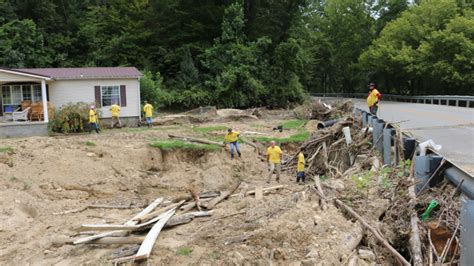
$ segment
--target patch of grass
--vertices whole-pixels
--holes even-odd
[[[189,143],[184,141],[178,140],[155,140],[150,143],[151,148],[152,147],[159,148],[165,150],[174,150],[178,149],[191,150],[196,150],[215,151],[221,149],[221,147],[217,145],[205,144],[201,144]]]
[[[89,140],[85,142],[85,145],[88,146],[96,146],[96,145],[93,141],[89,141]]]
[[[368,188],[369,184],[371,183],[372,177],[372,173],[369,171],[367,171],[367,172],[352,176],[352,180],[354,181],[357,188],[357,189],[362,190]]]
[[[221,255],[219,253],[212,251],[214,252],[209,253],[209,259],[213,260],[217,260],[221,258]]]
[[[11,176],[10,179],[11,182],[17,182],[18,180],[19,179],[14,176]]]
[[[194,131],[205,134],[210,132],[217,131],[223,131],[227,130],[227,127],[222,125],[216,125],[218,126],[202,127],[194,127],[193,130]]]
[[[14,151],[14,149],[8,146],[4,146],[6,147],[0,147],[0,153],[13,153]]]
[[[306,131],[303,131],[299,133],[285,138],[281,138],[263,137],[255,137],[254,139],[260,142],[269,142],[274,141],[278,143],[301,143],[305,141],[310,137],[310,133]]]
[[[297,129],[303,127],[307,122],[307,120],[294,119],[292,120],[288,120],[283,122],[282,125],[284,129]]]
[[[176,255],[181,256],[190,256],[193,251],[193,249],[188,247],[181,247],[177,249],[176,254]]]

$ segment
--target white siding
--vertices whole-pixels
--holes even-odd
[[[23,82],[27,81],[32,82],[41,82],[41,79],[30,77],[18,75],[2,72],[0,72],[0,81],[1,83],[12,82]]]
[[[59,107],[68,103],[75,102],[95,103],[95,91],[94,87],[97,86],[126,85],[126,91],[127,107],[121,107],[121,117],[137,117],[140,115],[139,108],[139,84],[136,78],[132,79],[109,79],[87,80],[64,80],[48,81],[50,101],[51,101],[54,107]],[[108,107],[101,107],[102,117],[107,118],[112,117]]]

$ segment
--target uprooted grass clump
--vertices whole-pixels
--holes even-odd
[[[87,146],[91,146],[89,147],[93,146],[96,146],[95,142],[91,141],[89,141],[89,140],[85,142],[86,147]]]
[[[14,151],[14,149],[8,146],[4,146],[6,147],[0,147],[0,153],[13,153]]]
[[[292,135],[288,137],[283,138],[263,137],[255,137],[254,139],[259,142],[269,142],[274,141],[281,144],[288,143],[301,143],[305,141],[310,137],[310,133],[306,131],[302,131],[302,132]]]
[[[155,140],[150,143],[150,146],[164,150],[175,150],[179,149],[188,150],[194,150],[215,151],[221,149],[221,147],[217,145],[207,144],[200,144],[190,143],[180,140]]]

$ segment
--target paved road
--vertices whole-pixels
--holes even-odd
[[[443,106],[433,105],[382,101],[379,111],[378,116],[386,121],[393,122],[401,122],[400,126],[403,130],[411,133],[420,141],[432,139],[437,144],[442,144],[441,154],[466,170],[472,175],[474,175],[474,108]],[[364,110],[368,110],[365,100],[361,99],[352,99],[356,107]]]

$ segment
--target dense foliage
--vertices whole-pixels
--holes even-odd
[[[472,94],[474,55],[473,6],[462,0],[423,0],[419,1],[397,0],[200,0],[192,1],[168,0],[0,0],[0,66],[11,67],[136,66],[145,73],[142,83],[142,98],[164,107],[191,107],[199,105],[216,105],[220,107],[283,106],[304,100],[306,92],[343,92],[365,91],[367,82],[372,81],[379,83],[382,92],[414,94]]]

